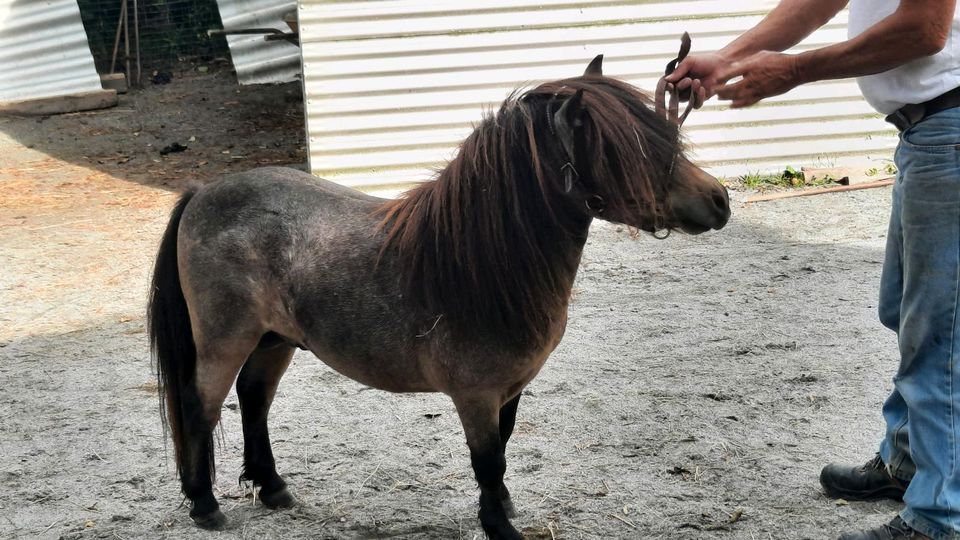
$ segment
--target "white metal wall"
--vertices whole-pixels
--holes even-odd
[[[299,79],[301,64],[300,51],[296,45],[283,41],[264,41],[265,34],[259,35],[238,35],[226,36],[237,78],[241,84],[258,84],[295,81]],[[272,28],[286,32],[291,30],[283,20],[285,14],[296,11],[297,0],[217,0],[224,29],[229,30]]]
[[[458,142],[468,134],[485,108],[494,107],[515,87],[580,74],[593,55],[605,53],[604,72],[652,91],[665,63],[676,55],[683,30],[692,33],[694,52],[717,50],[754,24],[778,2],[772,0],[617,1],[613,0],[486,0],[478,2],[402,0],[344,1],[299,0],[311,169],[315,174],[350,185],[376,191],[392,190],[414,181],[424,181],[451,156]],[[718,174],[731,175],[789,165],[832,163],[849,156],[888,156],[897,142],[893,132],[862,99],[854,81],[836,81],[809,85],[746,110],[733,110],[714,101],[690,116],[685,128],[700,161]],[[846,12],[804,42],[798,49],[819,46],[846,38]]]
[[[0,0],[0,101],[17,101],[102,90],[81,18],[77,0]]]

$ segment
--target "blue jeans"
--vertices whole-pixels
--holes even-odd
[[[957,315],[960,304],[960,109],[952,109],[935,114],[903,133],[895,157],[899,173],[893,189],[893,201],[880,292],[879,313],[882,324],[898,333],[900,364],[894,380],[895,388],[882,409],[887,428],[879,453],[893,476],[910,481],[901,518],[914,529],[937,540],[960,539],[960,322]]]

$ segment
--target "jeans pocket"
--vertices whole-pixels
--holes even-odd
[[[901,143],[909,149],[928,153],[945,154],[960,151],[960,109],[951,109],[934,114],[908,129],[901,134]]]

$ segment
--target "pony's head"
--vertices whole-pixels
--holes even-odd
[[[693,234],[723,228],[730,216],[728,192],[715,178],[691,162],[685,155],[678,124],[657,113],[650,99],[633,86],[602,75],[602,56],[598,56],[588,66],[583,76],[544,84],[525,93],[518,99],[535,109],[556,142],[551,146],[542,137],[539,143],[539,169],[553,169],[554,184],[559,183],[560,199],[589,216],[650,231],[678,229]]]

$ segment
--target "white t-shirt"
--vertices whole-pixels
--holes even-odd
[[[875,109],[884,114],[890,114],[906,104],[922,103],[960,86],[960,7],[958,7],[946,45],[943,50],[932,56],[918,59],[883,73],[858,78],[858,83],[866,99]],[[854,38],[894,12],[900,4],[899,0],[850,0],[848,37]]]

